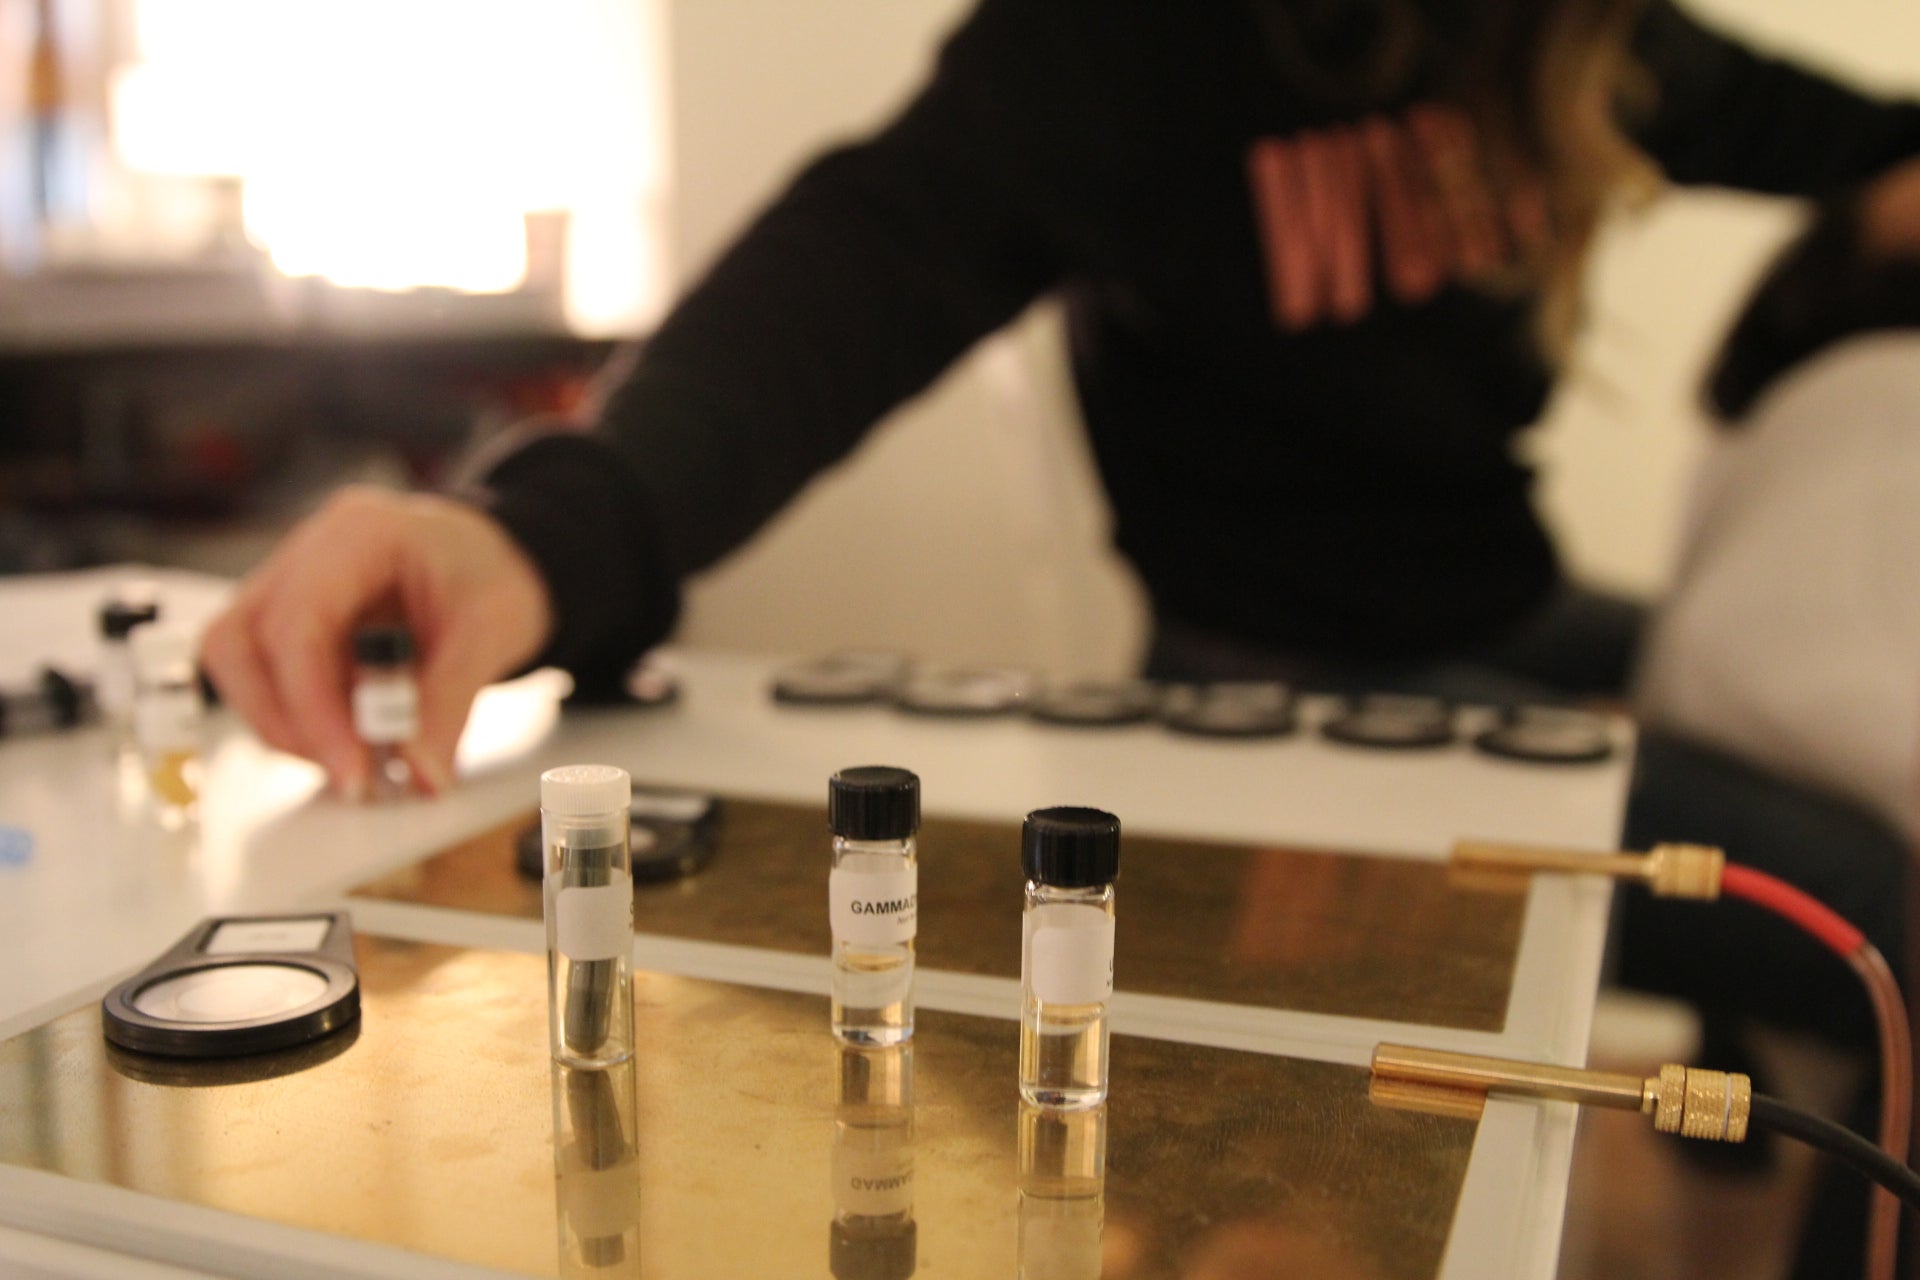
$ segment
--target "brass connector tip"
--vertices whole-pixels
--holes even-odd
[[[1701,900],[1711,900],[1719,897],[1725,861],[1724,850],[1710,846],[1672,843],[1655,845],[1646,856],[1644,879],[1647,886],[1655,896]]]
[[[1744,1142],[1747,1132],[1752,1100],[1751,1081],[1746,1075],[1671,1065],[1662,1066],[1659,1076],[1644,1081],[1642,1110],[1653,1114],[1655,1130],[1698,1139],[1732,1142]]]
[[[1450,868],[1456,876],[1524,878],[1538,871],[1589,874],[1641,881],[1655,896],[1707,900],[1719,897],[1725,858],[1721,848],[1679,843],[1658,845],[1646,853],[1600,853],[1479,841],[1457,841],[1450,857]]]
[[[1430,1084],[1375,1075],[1370,1076],[1368,1094],[1372,1104],[1393,1109],[1477,1121],[1482,1118],[1487,1098],[1485,1091]]]

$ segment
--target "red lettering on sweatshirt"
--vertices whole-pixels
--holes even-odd
[[[1428,301],[1451,281],[1472,281],[1513,263],[1520,246],[1535,247],[1546,237],[1545,205],[1537,188],[1519,188],[1502,204],[1488,175],[1483,147],[1469,118],[1456,109],[1430,104],[1415,107],[1399,118],[1376,116],[1351,124],[1256,140],[1247,153],[1248,178],[1266,267],[1271,312],[1276,326],[1295,332],[1323,323],[1349,324],[1367,315],[1382,292],[1407,305]]]

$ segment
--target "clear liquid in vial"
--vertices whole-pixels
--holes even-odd
[[[391,802],[407,798],[414,793],[414,782],[411,764],[397,745],[383,743],[369,746],[368,799],[377,802]]]
[[[836,1037],[845,1044],[860,1047],[886,1047],[907,1041],[912,1036],[914,1020],[912,993],[915,949],[912,937],[897,943],[852,942],[836,937],[833,950],[834,963],[831,996],[831,1027]],[[908,864],[899,852],[868,852],[846,847],[836,863],[839,872],[876,877],[897,875]]]
[[[1047,1003],[1029,995],[1023,1011],[1019,1059],[1020,1090],[1022,1097],[1036,1106],[1068,1109],[1091,1107],[1103,1101],[1107,1094],[1108,1029],[1106,1003],[1067,1004]]]
[[[832,995],[832,1026],[835,1035],[845,1043],[866,1047],[880,1047],[902,1043],[911,1037],[913,1029],[913,1008],[910,996],[913,972],[913,945],[911,941],[883,948],[855,947],[841,941],[835,948]]]
[[[629,956],[623,952],[607,958],[574,958],[558,942],[550,924],[549,947],[551,1037],[557,1058],[575,1067],[603,1067],[629,1060],[633,1052],[632,982]],[[560,918],[553,899],[570,888],[611,888],[631,899],[631,874],[620,864],[624,847],[576,847],[563,845],[548,854],[561,870],[546,877],[546,916],[550,923]]]

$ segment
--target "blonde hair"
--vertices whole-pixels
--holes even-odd
[[[1260,16],[1291,78],[1329,106],[1360,110],[1409,91],[1417,78],[1470,117],[1485,147],[1488,177],[1503,208],[1523,197],[1544,208],[1543,235],[1517,239],[1517,261],[1478,284],[1499,295],[1533,297],[1536,336],[1545,355],[1563,358],[1579,325],[1585,262],[1597,228],[1608,209],[1643,202],[1659,189],[1659,170],[1622,130],[1622,116],[1650,102],[1650,84],[1631,55],[1632,32],[1646,0],[1268,0]]]
[[[1547,205],[1548,234],[1538,245],[1523,247],[1513,283],[1536,297],[1536,331],[1543,349],[1553,357],[1564,356],[1582,319],[1582,290],[1587,256],[1599,224],[1610,209],[1644,203],[1658,191],[1661,180],[1657,167],[1622,129],[1622,116],[1644,109],[1651,99],[1651,85],[1631,54],[1630,42],[1643,0],[1491,0],[1506,38],[1489,42],[1490,65],[1476,75],[1471,60],[1460,69],[1471,77],[1449,86],[1488,141],[1495,185],[1537,184]]]

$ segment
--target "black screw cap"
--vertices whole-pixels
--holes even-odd
[[[907,769],[885,766],[865,766],[844,769],[832,776],[829,786],[828,817],[831,834],[855,840],[882,840],[903,839],[916,833],[919,823],[919,777]]]
[[[1121,823],[1115,815],[1099,809],[1080,807],[1056,807],[1031,811],[1022,828],[1022,867],[1028,879],[1062,888],[1083,888],[1107,884],[1118,878]]]
[[[102,636],[112,640],[124,640],[137,626],[156,621],[159,615],[159,606],[153,602],[131,603],[120,600],[110,600],[100,607],[98,618],[99,629]]]
[[[414,645],[410,631],[403,626],[372,626],[356,630],[353,639],[354,660],[357,664],[369,666],[397,666],[412,662],[414,655]]]

